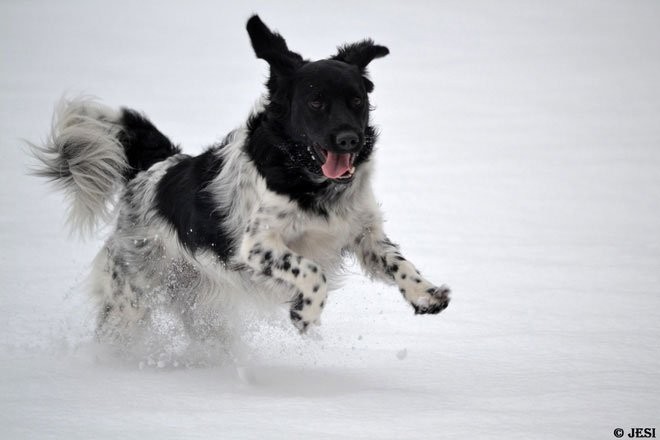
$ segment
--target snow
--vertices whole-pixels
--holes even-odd
[[[660,4],[650,0],[407,2],[259,2],[230,6],[214,2],[75,2],[7,1],[0,3],[0,226],[0,424],[3,438],[329,438],[564,438],[612,439],[614,428],[657,427],[660,404],[660,79]],[[329,56],[337,44],[370,36],[391,49],[391,55],[372,64],[374,119],[381,130],[375,186],[387,216],[387,231],[429,278],[454,289],[451,306],[439,316],[416,317],[394,289],[367,281],[354,266],[345,286],[331,297],[318,331],[301,339],[281,315],[257,318],[246,315],[239,366],[233,365],[224,349],[209,347],[175,358],[118,359],[94,344],[91,335],[94,317],[82,285],[103,234],[85,243],[66,236],[64,200],[38,179],[25,175],[30,163],[21,139],[36,141],[47,134],[53,104],[64,92],[94,94],[110,105],[127,105],[146,111],[158,126],[188,152],[197,152],[243,121],[263,89],[265,63],[254,58],[244,28],[245,19],[255,11],[308,58]]]

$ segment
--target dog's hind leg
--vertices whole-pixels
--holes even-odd
[[[142,304],[141,291],[133,286],[118,265],[116,260],[110,256],[110,248],[106,247],[99,252],[94,261],[91,277],[91,285],[92,293],[98,305],[96,332],[96,337],[100,342],[121,345],[127,344],[132,340],[145,318],[147,311]]]

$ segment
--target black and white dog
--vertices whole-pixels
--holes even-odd
[[[73,201],[69,217],[75,229],[88,230],[118,215],[116,228],[93,263],[92,290],[99,303],[97,335],[125,339],[145,321],[156,306],[172,307],[191,318],[194,310],[220,306],[234,296],[268,295],[290,304],[290,319],[301,332],[319,321],[329,290],[336,286],[344,257],[354,253],[368,275],[395,285],[418,314],[437,314],[448,306],[450,289],[428,282],[384,234],[382,217],[372,191],[370,181],[376,132],[369,122],[369,97],[374,86],[365,69],[372,60],[388,55],[389,50],[368,40],[342,46],[332,58],[312,62],[289,50],[283,37],[271,31],[255,14],[246,25],[256,55],[270,64],[267,93],[244,126],[230,133],[224,141],[195,157],[183,154],[140,113],[128,109],[114,110],[89,99],[64,100],[57,109],[50,139],[44,146],[33,146],[33,152],[42,164],[36,173],[55,181]]]

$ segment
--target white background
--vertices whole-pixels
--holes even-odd
[[[659,426],[660,401],[660,3],[654,1],[613,1],[267,2],[238,6],[220,2],[6,1],[0,3],[0,433],[3,438],[142,438],[393,438],[610,439],[615,428]],[[451,306],[439,316],[415,316],[394,288],[371,283],[352,269],[345,286],[330,299],[321,328],[304,340],[291,330],[283,313],[252,325],[245,342],[249,363],[241,374],[221,355],[188,368],[150,365],[150,359],[121,361],[101,354],[92,340],[93,312],[81,285],[104,235],[84,243],[66,236],[64,199],[26,172],[31,163],[21,138],[38,141],[47,135],[53,105],[63,93],[91,93],[113,106],[126,105],[145,111],[165,134],[194,154],[243,122],[262,89],[268,68],[253,54],[243,25],[253,11],[286,37],[291,48],[314,60],[333,54],[337,44],[370,37],[390,48],[391,56],[372,63],[374,122],[381,130],[375,187],[386,213],[388,233],[432,281],[448,283],[454,290]]]

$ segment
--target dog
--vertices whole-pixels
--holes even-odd
[[[450,289],[430,282],[404,256],[383,230],[383,219],[371,187],[372,160],[377,134],[370,122],[369,94],[374,88],[366,67],[375,59],[389,55],[389,50],[368,39],[339,47],[336,55],[317,61],[309,61],[289,49],[285,40],[254,15],[247,21],[247,31],[256,56],[270,65],[265,94],[244,125],[198,156],[185,155],[142,114],[128,108],[112,109],[90,98],[63,99],[56,110],[51,135],[41,146],[31,145],[39,164],[36,173],[53,181],[71,199],[69,222],[76,231],[94,231],[100,224],[117,222],[113,232],[93,262],[90,291],[98,303],[96,335],[102,339],[127,341],[158,307],[174,308],[193,326],[196,311],[219,306],[233,298],[264,295],[289,305],[290,322],[302,333],[319,322],[329,291],[336,287],[345,256],[354,255],[368,276],[395,285],[416,314],[436,314],[448,307]]]

